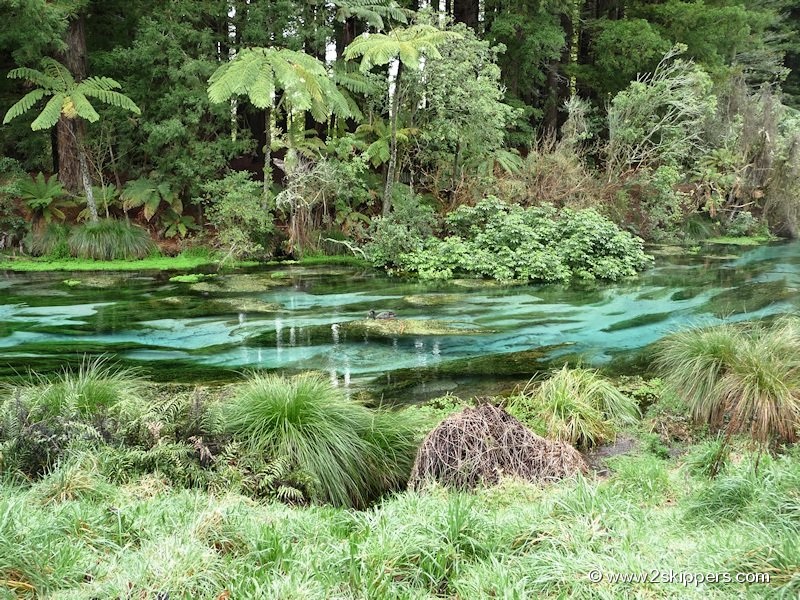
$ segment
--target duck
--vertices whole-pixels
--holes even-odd
[[[393,311],[383,311],[378,313],[374,310],[370,310],[367,316],[371,319],[387,320],[396,318],[396,313]]]

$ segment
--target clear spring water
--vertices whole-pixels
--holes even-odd
[[[797,310],[800,298],[800,242],[745,249],[718,248],[695,255],[657,256],[656,266],[632,282],[565,286],[504,286],[466,281],[432,284],[386,277],[374,271],[340,267],[283,267],[221,275],[196,283],[169,282],[169,273],[4,273],[0,279],[0,377],[29,369],[46,372],[81,360],[84,355],[108,354],[121,361],[142,366],[156,379],[190,381],[226,378],[243,369],[322,370],[342,384],[371,379],[391,384],[413,373],[415,381],[427,381],[427,392],[452,389],[468,378],[533,374],[540,360],[554,361],[578,354],[585,363],[600,365],[630,354],[683,326],[753,318]],[[398,319],[433,320],[448,330],[435,335],[365,333],[345,323],[364,319],[370,309],[396,311]]]

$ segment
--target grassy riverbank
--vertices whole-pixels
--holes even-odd
[[[223,257],[212,253],[183,253],[176,256],[156,256],[135,260],[111,260],[107,261],[71,258],[59,259],[51,259],[44,257],[27,257],[0,255],[0,271],[25,272],[75,271],[186,271],[202,268],[217,267],[221,264]],[[225,268],[286,265],[316,266],[325,265],[340,265],[366,268],[370,266],[366,261],[357,257],[349,256],[312,256],[303,259],[283,261],[276,260],[263,263],[256,261],[227,261],[223,263]]]
[[[112,485],[99,473],[91,454],[65,465],[34,485],[6,482],[0,484],[0,595],[27,597],[50,595],[57,598],[140,597],[243,598],[497,598],[563,597],[668,598],[794,597],[800,589],[800,554],[796,542],[799,531],[800,455],[770,458],[743,454],[715,481],[698,474],[708,445],[700,444],[680,459],[662,459],[643,450],[607,461],[613,474],[565,481],[545,489],[514,482],[468,495],[436,489],[424,493],[402,492],[363,512],[327,507],[299,507],[257,502],[238,494],[175,488],[154,472],[125,485]],[[676,574],[768,573],[770,584],[679,582]],[[615,572],[667,577],[674,572],[673,582],[628,583],[608,581]],[[593,568],[605,575],[599,584],[588,580]]]

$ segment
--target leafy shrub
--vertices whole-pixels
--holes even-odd
[[[570,369],[566,366],[560,370],[554,372],[550,378],[530,389],[525,389],[520,395],[510,399],[509,412],[546,437],[565,441],[573,445],[584,447],[593,446],[613,436],[616,423],[634,423],[640,415],[636,403],[618,390],[595,371],[581,368]]]
[[[111,368],[101,360],[85,361],[77,371],[63,373],[52,380],[40,379],[28,384],[9,387],[5,391],[0,408],[0,470],[19,470],[29,475],[39,475],[58,461],[71,446],[78,444],[93,445],[102,441],[119,440],[126,430],[144,411],[144,402],[142,398],[143,382],[132,372]]]
[[[768,233],[768,231],[760,221],[753,216],[751,212],[747,211],[743,211],[736,214],[728,223],[726,227],[726,235],[733,237],[737,237],[752,236],[761,233]]]
[[[710,328],[696,328],[674,334],[661,343],[656,356],[656,365],[662,371],[665,382],[686,399],[695,420],[727,433],[746,433],[759,442],[796,440],[800,423],[800,326],[796,319],[784,318],[770,326],[760,324],[742,325],[729,324]]]
[[[275,375],[256,375],[240,388],[231,402],[222,409],[221,419],[227,431],[247,446],[250,452],[270,457],[288,456],[292,464],[310,475],[314,482],[313,499],[345,506],[362,506],[384,490],[398,487],[407,480],[416,450],[416,434],[414,422],[409,413],[374,411],[345,396],[324,377],[313,372],[286,379]]]
[[[572,278],[616,280],[634,275],[649,265],[651,258],[644,253],[641,240],[632,236],[592,209],[576,211],[566,208],[558,210],[548,205],[526,208],[504,203],[490,196],[473,207],[461,206],[446,217],[446,237],[441,240],[430,236],[421,243],[419,237],[414,239],[407,230],[398,232],[393,259],[382,256],[374,264],[392,263],[405,271],[415,273],[426,279],[447,279],[458,273],[468,273],[503,280],[565,282]],[[413,239],[415,247],[409,250],[409,239]]]
[[[375,220],[370,233],[371,240],[365,249],[367,256],[374,265],[388,267],[399,264],[403,255],[422,250],[427,239],[432,237],[438,228],[436,212],[416,195],[403,193],[403,188],[399,185],[394,188],[394,211],[388,215]]]
[[[210,181],[202,186],[204,197],[198,200],[205,202],[207,207],[206,216],[209,222],[217,231],[217,237],[220,244],[228,249],[235,256],[254,256],[265,253],[270,245],[270,238],[274,231],[273,216],[265,202],[261,183],[251,180],[248,172],[234,172],[220,180]]]
[[[86,258],[98,260],[127,260],[144,258],[149,255],[155,250],[155,246],[147,230],[127,222],[110,219],[106,219],[95,222],[89,222],[73,228],[69,236],[68,245],[72,255],[79,258]]]

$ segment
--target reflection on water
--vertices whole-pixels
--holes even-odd
[[[0,281],[0,366],[6,375],[12,369],[51,369],[82,354],[111,353],[125,361],[146,364],[178,378],[190,379],[193,369],[246,368],[326,371],[337,385],[349,386],[352,380],[407,369],[433,369],[463,359],[522,352],[549,346],[548,358],[577,353],[590,363],[603,364],[620,352],[643,347],[682,326],[752,318],[797,310],[800,285],[800,244],[791,242],[732,253],[729,247],[715,255],[658,259],[654,268],[633,282],[571,286],[501,286],[461,281],[442,284],[427,284],[385,277],[375,272],[342,268],[288,268],[217,276],[212,286],[168,282],[165,274],[109,274],[63,273],[5,274]],[[401,320],[433,320],[447,328],[436,335],[408,335],[400,328],[385,336],[351,327],[371,309],[395,311]],[[65,279],[82,280],[82,285],[66,286]]]

